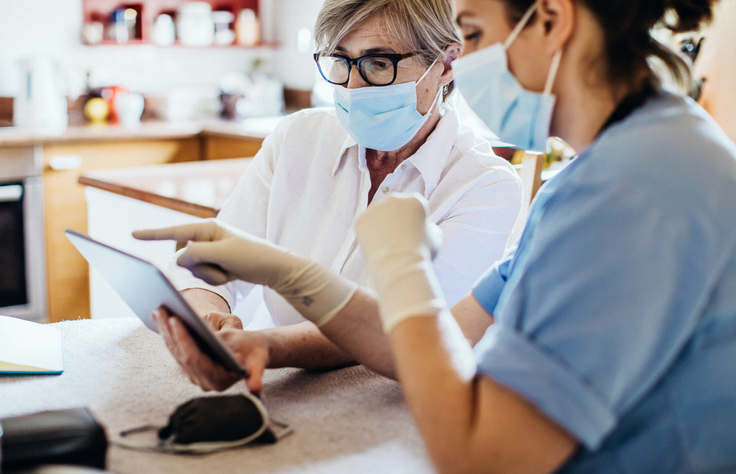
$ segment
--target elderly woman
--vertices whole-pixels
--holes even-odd
[[[303,110],[284,119],[264,144],[218,216],[218,221],[288,249],[294,254],[313,259],[359,285],[371,286],[364,261],[357,247],[352,227],[355,216],[393,191],[417,192],[428,200],[433,220],[444,232],[444,247],[433,264],[441,286],[451,303],[457,300],[492,262],[500,258],[520,207],[521,189],[517,175],[508,163],[494,155],[489,145],[460,124],[456,112],[445,102],[452,90],[451,62],[461,54],[461,39],[455,23],[452,0],[329,0],[324,3],[316,25],[315,36],[320,49],[315,56],[321,74],[334,86],[335,108]],[[337,348],[272,289],[264,288],[264,300],[278,328],[242,334],[263,357],[249,359],[250,388],[259,390],[264,366],[334,367],[350,363],[353,359]],[[210,287],[181,269],[173,278],[187,300],[217,328],[242,328],[239,319],[230,315],[232,306],[247,295],[254,285],[242,282]],[[385,239],[395,238],[387,231]]]

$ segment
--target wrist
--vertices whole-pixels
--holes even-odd
[[[391,256],[380,261],[369,262],[369,268],[381,269],[375,273],[383,276],[377,279],[375,286],[378,297],[380,313],[384,330],[387,334],[400,322],[410,317],[419,316],[437,316],[446,306],[442,291],[429,259],[417,253],[405,253]]]
[[[319,327],[330,321],[348,302],[358,288],[357,284],[342,277],[336,273],[313,261],[300,257],[292,256],[292,263],[287,274],[282,276],[278,285],[271,287],[284,298],[304,317]]]

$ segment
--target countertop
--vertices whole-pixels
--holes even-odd
[[[435,471],[397,383],[379,376],[360,366],[325,372],[290,369],[268,369],[264,375],[263,402],[270,416],[291,426],[294,432],[274,444],[253,445],[203,456],[164,454],[134,451],[111,444],[107,452],[107,470],[121,474],[166,473],[258,473],[289,474],[396,473],[429,474]],[[0,418],[42,411],[86,406],[104,427],[109,440],[117,439],[119,431],[143,425],[163,426],[177,406],[195,397],[218,395],[205,393],[191,383],[168,352],[162,338],[142,325],[137,318],[68,321],[52,325],[62,331],[65,371],[57,376],[0,377]],[[131,441],[154,443],[156,438],[152,432],[130,437]],[[246,389],[242,381],[223,394],[234,395]]]
[[[243,174],[252,158],[212,160],[94,171],[84,173],[79,179],[79,183],[198,217],[206,218],[215,217]]]
[[[122,125],[103,124],[99,125],[85,124],[68,126],[63,132],[53,132],[45,129],[21,127],[0,127],[0,147],[20,147],[41,144],[51,144],[96,141],[117,141],[185,138],[207,135],[240,138],[252,138],[261,140],[270,134],[282,117],[265,117],[261,118],[250,118],[239,121],[230,121],[212,118],[182,122],[144,121],[139,127],[131,129]]]

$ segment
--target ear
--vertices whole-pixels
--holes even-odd
[[[537,18],[536,23],[543,28],[543,32],[547,46],[547,53],[552,54],[563,48],[571,36],[574,28],[575,20],[575,6],[573,0],[538,0]]]
[[[440,77],[440,82],[442,86],[449,84],[453,80],[451,63],[459,58],[462,54],[463,49],[463,45],[459,43],[453,43],[447,47],[444,53],[444,58],[443,63],[444,69],[442,74]]]

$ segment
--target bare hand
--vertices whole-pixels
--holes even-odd
[[[232,314],[213,311],[205,314],[202,318],[203,321],[208,324],[213,331],[218,331],[226,329],[234,329],[243,330],[243,325],[241,319]]]
[[[223,391],[242,379],[239,375],[226,370],[203,353],[180,320],[172,316],[162,307],[153,312],[152,317],[170,352],[191,381],[206,391]],[[262,390],[262,380],[264,371],[269,362],[269,353],[267,341],[256,332],[249,332],[237,329],[223,329],[216,333],[250,375],[245,384],[249,390],[257,393]]]

